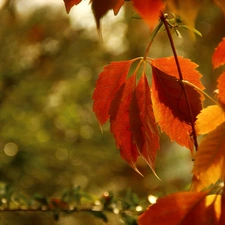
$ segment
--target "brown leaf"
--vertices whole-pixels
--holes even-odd
[[[99,28],[100,30],[100,20],[108,11],[112,9],[114,11],[114,15],[117,15],[121,7],[124,3],[124,0],[90,0],[91,3],[92,1],[92,8],[95,18],[98,30]]]

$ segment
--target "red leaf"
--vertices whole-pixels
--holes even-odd
[[[219,219],[220,215],[220,209],[221,197],[216,195],[207,195],[207,192],[182,192],[180,193],[176,193],[160,199],[157,202],[157,203],[149,207],[139,218],[139,225],[174,225],[207,225],[218,224]]]
[[[222,40],[216,48],[214,52],[212,57],[212,61],[213,67],[214,69],[219,67],[225,64],[225,38],[222,39]]]
[[[104,67],[104,71],[99,74],[99,77],[96,84],[96,87],[93,94],[93,101],[94,99],[93,109],[100,124],[101,125],[102,125],[108,120],[109,116],[109,111],[111,103],[116,93],[125,82],[126,81],[126,77],[129,71],[131,65],[134,60],[129,61],[113,62],[108,65]]]
[[[167,58],[160,58],[155,60],[151,60],[150,63],[152,67],[153,78],[152,85],[152,96],[153,108],[156,120],[160,126],[162,131],[165,131],[172,141],[176,141],[177,143],[190,149],[193,149],[193,144],[190,138],[191,130],[192,129],[191,124],[192,120],[188,108],[187,103],[182,86],[178,81],[179,77],[174,57],[169,57]],[[199,80],[201,75],[196,69],[197,65],[189,60],[179,57],[179,62],[182,72],[183,78],[196,86],[200,89],[204,88]],[[202,102],[203,98],[193,87],[185,85],[185,87],[189,100],[189,102],[193,117],[194,121],[196,120],[196,116],[198,115],[202,108]]]
[[[153,112],[150,94],[150,90],[146,76],[143,74],[134,92],[131,104],[130,116],[131,130],[134,144],[135,143],[140,154],[145,160],[153,171],[154,173],[155,162],[157,151],[159,148],[159,136]]]
[[[116,94],[116,95],[112,102],[109,113],[110,113],[111,131],[113,133],[116,143],[117,148],[121,149],[120,150],[121,157],[130,164],[132,168],[138,171],[135,164],[139,155],[139,154],[135,145],[132,140],[129,112],[133,93],[135,89],[136,81],[136,75],[134,74],[124,83]]]
[[[92,7],[96,22],[98,30],[100,27],[100,20],[109,10],[113,9],[114,13],[114,15],[117,15],[121,7],[124,3],[124,0],[93,0],[89,1],[92,2]]]
[[[159,20],[160,14],[163,9],[164,9],[164,5],[162,1],[163,0],[132,0],[133,5],[136,10],[148,24],[150,28],[152,28],[156,25]]]
[[[67,13],[69,13],[71,8],[75,5],[77,5],[83,0],[64,0],[65,5]]]

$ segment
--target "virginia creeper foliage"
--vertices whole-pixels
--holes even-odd
[[[204,0],[177,1],[171,0],[131,0],[134,9],[148,25],[152,33],[150,43],[145,54],[141,57],[125,61],[113,62],[106,66],[99,75],[93,95],[93,110],[101,127],[108,119],[110,123],[110,130],[114,137],[117,147],[120,151],[121,157],[130,164],[132,168],[139,172],[136,163],[139,156],[143,158],[155,174],[155,160],[160,146],[159,141],[160,131],[165,133],[170,137],[171,141],[175,141],[180,145],[190,149],[194,162],[191,192],[179,192],[159,199],[156,203],[152,205],[140,216],[138,221],[140,225],[158,224],[171,225],[207,225],[211,224],[220,225],[225,224],[225,193],[223,185],[225,177],[225,118],[224,114],[225,106],[225,72],[222,73],[218,79],[216,99],[213,99],[204,92],[204,87],[199,79],[203,76],[197,70],[198,65],[188,59],[176,55],[176,51],[169,28],[176,30],[179,26],[171,25],[170,20],[161,13],[167,8],[174,13],[181,16],[188,25],[187,27],[193,34],[195,21],[199,11],[204,3]],[[148,57],[151,45],[162,25],[165,29],[173,51],[173,56],[155,59]],[[124,3],[122,0],[110,0],[103,4],[104,0],[91,0],[93,13],[96,20],[97,28],[100,28],[100,20],[111,8],[117,14]],[[225,37],[216,48],[212,57],[212,65],[215,70],[225,64]],[[80,3],[80,0],[64,0],[67,12],[69,12],[72,6]],[[213,104],[205,108],[203,106],[204,97],[210,98]],[[221,0],[213,0],[224,11],[225,11],[225,3]],[[130,76],[130,69],[135,61],[136,67],[134,71]],[[199,143],[194,136],[205,135]],[[149,65],[153,71],[150,75],[147,71]]]

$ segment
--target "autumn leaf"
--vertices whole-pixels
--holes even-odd
[[[135,164],[139,155],[138,151],[135,144],[133,143],[131,130],[129,113],[130,109],[130,106],[132,98],[136,85],[136,76],[134,73],[120,88],[116,94],[111,104],[110,111],[109,110],[110,117],[110,121],[111,125],[110,129],[115,139],[117,148],[120,149],[120,153],[122,158],[129,163],[132,168],[138,172],[138,171]]]
[[[172,13],[179,15],[182,19],[184,19],[187,24],[191,27],[195,27],[195,21],[197,17],[198,13],[201,8],[203,0],[190,0],[186,1],[180,0],[167,0],[167,5]]]
[[[224,180],[225,170],[225,122],[224,122],[206,136],[201,142],[198,150],[195,156],[195,160],[194,167],[192,172],[194,176],[194,179],[192,183],[192,190],[196,191],[200,191],[204,188],[206,188],[210,185],[216,183],[220,179]]]
[[[147,209],[139,218],[138,223],[140,225],[148,225],[152,224],[163,225],[209,225],[215,224],[219,221],[220,215],[221,196],[215,195],[208,195],[208,192],[179,192],[168,196],[158,199],[158,201]]]
[[[104,68],[103,72],[100,73],[99,76],[98,80],[97,80],[95,89],[92,97],[94,101],[93,106],[93,110],[101,126],[102,125],[109,119],[109,111],[111,103],[116,93],[125,82],[126,81],[126,77],[132,64],[134,60],[128,60],[130,61],[113,62],[106,66]]]
[[[153,112],[148,81],[145,74],[143,73],[141,78],[133,94],[130,110],[130,117],[131,129],[133,141],[137,147],[139,153],[145,160],[152,170],[154,172],[155,163],[157,151],[159,148],[159,135]]]
[[[214,52],[212,56],[212,60],[213,68],[215,69],[225,64],[225,39],[224,37],[220,43],[219,43]]]
[[[213,106],[208,106],[208,107],[203,109],[197,117],[196,124],[196,133],[199,134],[205,134],[210,132],[225,121],[225,115],[223,110],[220,106],[216,105],[211,105]]]
[[[89,1],[92,2],[92,8],[95,18],[98,30],[100,27],[100,20],[108,11],[112,9],[114,11],[114,15],[117,15],[121,7],[124,3],[124,0],[93,0]]]
[[[224,109],[225,105],[225,72],[223,72],[220,76],[217,81],[218,83],[218,85],[217,86],[219,91],[218,96],[219,101]]]
[[[168,58],[151,59],[150,62],[152,69],[153,78],[152,83],[152,96],[153,108],[156,120],[160,127],[162,131],[165,131],[172,141],[176,141],[177,143],[190,149],[194,148],[193,147],[193,143],[190,138],[192,128],[191,123],[195,121],[197,116],[202,108],[202,104],[203,96],[198,93],[193,87],[186,85],[185,87],[188,97],[189,104],[192,112],[192,116],[194,121],[192,121],[185,96],[184,91],[181,85],[178,81],[179,77],[174,57],[166,57]],[[204,88],[199,80],[201,75],[196,69],[197,65],[189,60],[179,57],[179,61],[180,65],[182,71],[183,79],[188,81],[196,86],[200,89]]]
[[[83,0],[64,0],[65,5],[67,13],[69,13],[71,8],[75,5],[77,5]]]
[[[146,22],[149,26],[151,28],[152,28],[156,25],[159,20],[160,14],[161,12],[164,8],[164,4],[162,0],[131,0],[135,9]]]

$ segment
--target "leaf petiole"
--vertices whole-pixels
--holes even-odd
[[[150,41],[147,48],[144,56],[144,60],[145,60],[147,56],[150,49],[152,43],[155,37],[163,25],[163,23],[161,19],[160,22],[158,25],[153,31],[150,36]]]
[[[190,82],[186,80],[178,80],[178,82],[180,82],[184,84],[188,85],[192,87],[197,91],[205,96],[209,99],[214,103],[217,105],[218,105],[218,102],[216,101],[210,96],[205,92]]]

